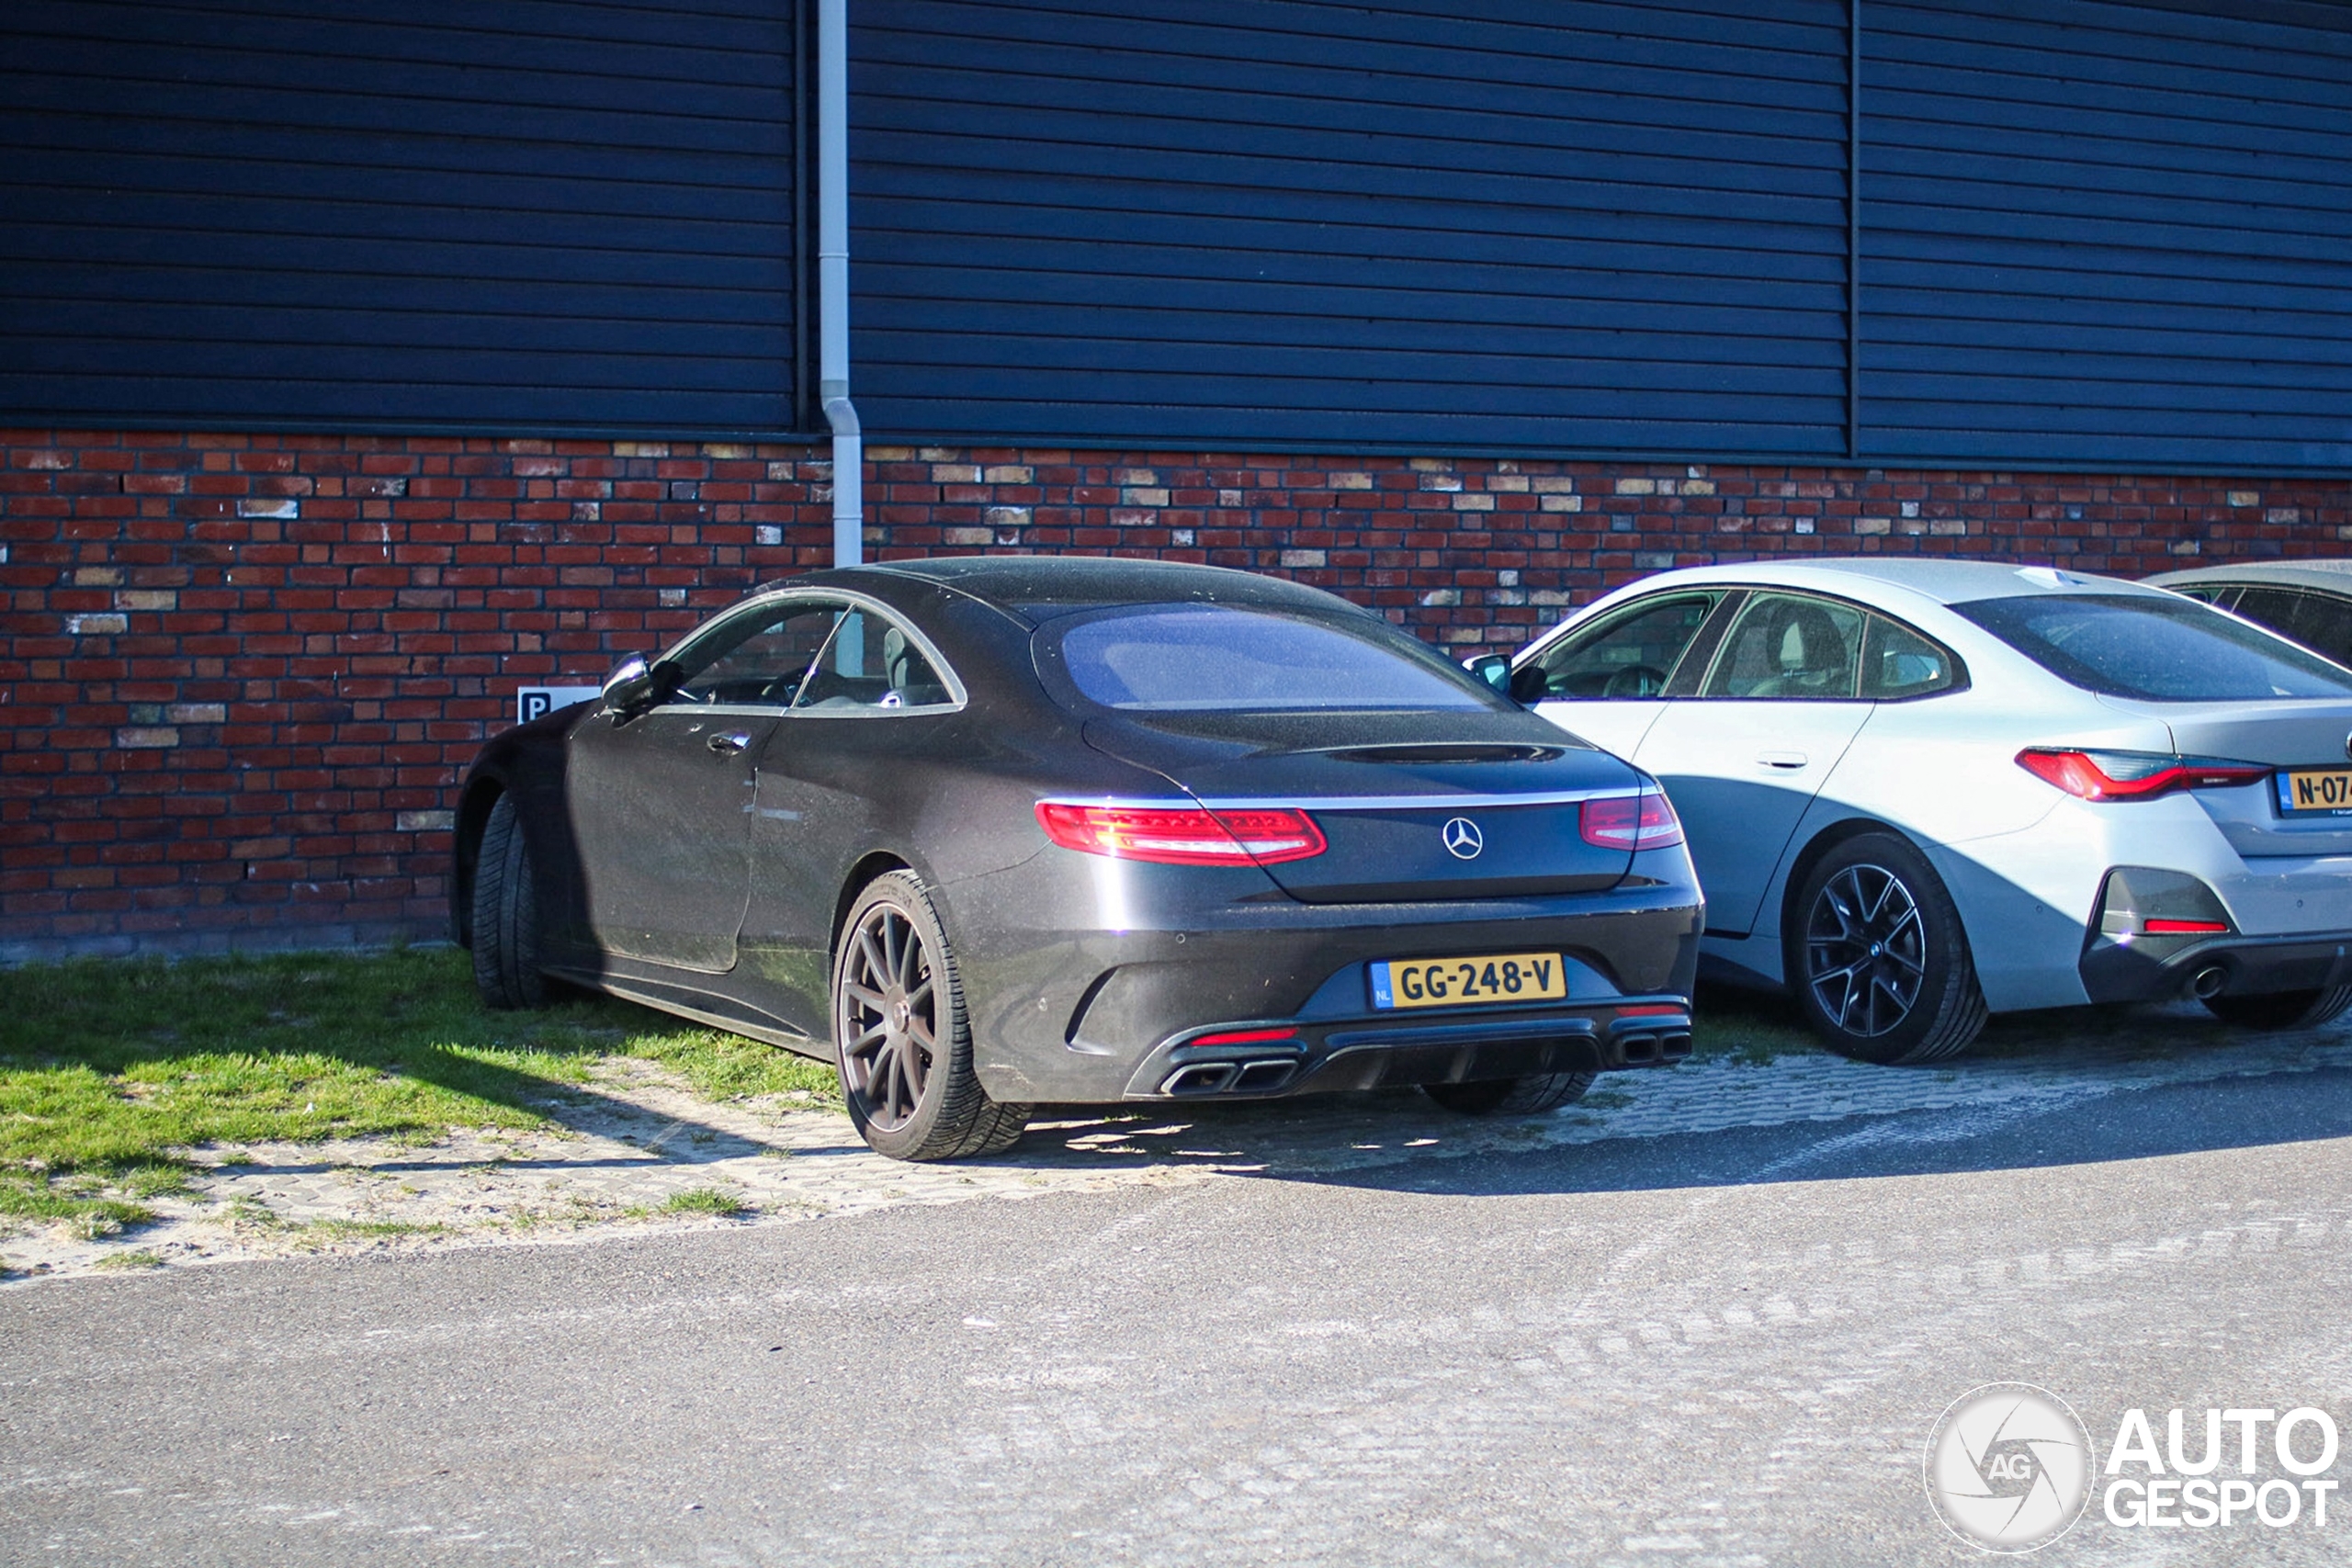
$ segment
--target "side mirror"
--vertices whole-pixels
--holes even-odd
[[[631,655],[623,659],[613,670],[603,683],[601,694],[604,705],[614,714],[627,716],[657,701],[657,680],[644,655]]]
[[[1463,660],[1464,667],[1476,678],[1499,694],[1510,695],[1510,661],[1508,656],[1487,652]]]

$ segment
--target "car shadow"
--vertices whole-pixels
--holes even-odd
[[[2012,1015],[1996,1021],[1969,1055],[1930,1067],[1875,1067],[1833,1058],[1812,1045],[1793,1009],[1778,998],[1708,990],[1700,998],[1701,1057],[1682,1066],[1603,1075],[1582,1100],[1539,1116],[1476,1118],[1442,1110],[1413,1088],[1268,1100],[1040,1107],[1026,1137],[1007,1154],[964,1163],[983,1170],[1069,1176],[1194,1169],[1249,1179],[1456,1194],[1604,1191],[2066,1165],[2243,1148],[2352,1134],[2352,1027],[2269,1037],[2230,1031],[2190,1004]],[[577,1152],[500,1145],[499,1134],[430,1156],[379,1148],[359,1163],[382,1175],[469,1168],[550,1171],[697,1167],[763,1156],[877,1162],[879,1182],[899,1169],[871,1154],[838,1109],[713,1105],[658,1086],[650,1098],[531,1072],[469,1054],[426,1049],[405,1052],[402,1070],[417,1078],[531,1111],[587,1141]],[[224,1175],[316,1175],[343,1168],[350,1158],[305,1147],[218,1166]]]
[[[477,1157],[382,1157],[372,1152],[364,1160],[365,1168],[382,1175],[482,1168],[564,1170],[712,1165],[746,1157],[822,1152],[748,1134],[741,1126],[728,1126],[664,1106],[651,1107],[589,1085],[529,1073],[473,1055],[426,1050],[409,1051],[401,1069],[412,1077],[541,1114],[563,1132],[596,1140],[599,1147],[575,1156],[520,1156],[501,1152],[494,1131]],[[348,1167],[353,1161],[333,1157],[278,1159],[251,1157],[224,1158],[211,1168],[229,1176],[290,1176],[324,1174]],[[841,1126],[847,1145],[862,1150],[844,1118]],[[632,1155],[612,1152],[614,1144],[634,1145]]]
[[[1930,1067],[1877,1067],[1844,1062],[1796,1043],[1773,1005],[1756,1004],[1755,1031],[1720,1020],[1716,1054],[1687,1066],[1601,1077],[1584,1100],[1541,1116],[1478,1119],[1441,1111],[1414,1089],[1249,1103],[1045,1109],[1020,1148],[991,1162],[1052,1169],[1201,1166],[1240,1176],[1370,1189],[1470,1194],[1626,1190],[2071,1166],[2262,1147],[2352,1135],[2352,1032],[2340,1025],[2296,1035],[2246,1035],[2223,1028],[2192,1007],[2159,1006],[2013,1016],[1997,1021],[1972,1055]],[[1772,1043],[1747,1055],[1740,1036]]]

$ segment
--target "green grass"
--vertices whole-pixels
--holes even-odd
[[[745,1212],[746,1205],[740,1197],[718,1188],[696,1188],[673,1194],[660,1206],[660,1212],[675,1214],[701,1214],[720,1217],[732,1217]]]
[[[99,1269],[133,1270],[159,1269],[164,1266],[164,1260],[152,1251],[131,1250],[110,1254],[97,1259],[92,1266]]]
[[[180,962],[81,962],[7,970],[0,1021],[0,1217],[122,1227],[152,1217],[142,1201],[179,1189],[187,1172],[180,1150],[374,1134],[428,1140],[453,1127],[532,1128],[605,1057],[642,1057],[675,1072],[707,1099],[791,1093],[827,1101],[838,1096],[831,1068],[779,1050],[604,998],[579,998],[540,1013],[490,1013],[474,998],[467,954],[446,949],[361,954],[296,954]]]
[[[1695,1000],[1693,1015],[1693,1059],[1722,1059],[1739,1066],[1768,1066],[1783,1055],[1809,1054],[1821,1049],[1792,1000],[1766,994],[1707,987]]]
[[[445,1234],[447,1227],[438,1223],[423,1224],[391,1221],[362,1221],[329,1219],[311,1221],[300,1227],[301,1236],[315,1243],[394,1238]]]

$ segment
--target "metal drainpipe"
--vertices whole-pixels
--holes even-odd
[[[849,393],[850,353],[849,331],[847,86],[846,0],[818,0],[819,246],[820,341],[820,398],[832,434],[833,558],[836,567],[854,566],[863,561],[862,430]]]

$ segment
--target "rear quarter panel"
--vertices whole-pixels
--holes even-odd
[[[1989,1008],[1998,1012],[2085,1002],[2076,965],[2085,929],[2113,848],[2109,831],[2086,831],[2069,808],[2079,804],[2017,765],[2018,751],[2036,745],[2084,745],[2132,750],[2166,749],[2170,739],[2162,726],[2117,712],[2041,671],[1945,611],[1916,610],[1902,617],[1956,649],[1971,674],[1967,689],[1923,698],[1878,704],[1802,820],[1767,892],[1765,908],[1787,916],[1790,901],[1826,839],[1874,823],[1902,833],[1925,854],[1954,897]],[[1783,922],[1760,919],[1746,950],[1719,954],[1769,977],[1784,977]]]

